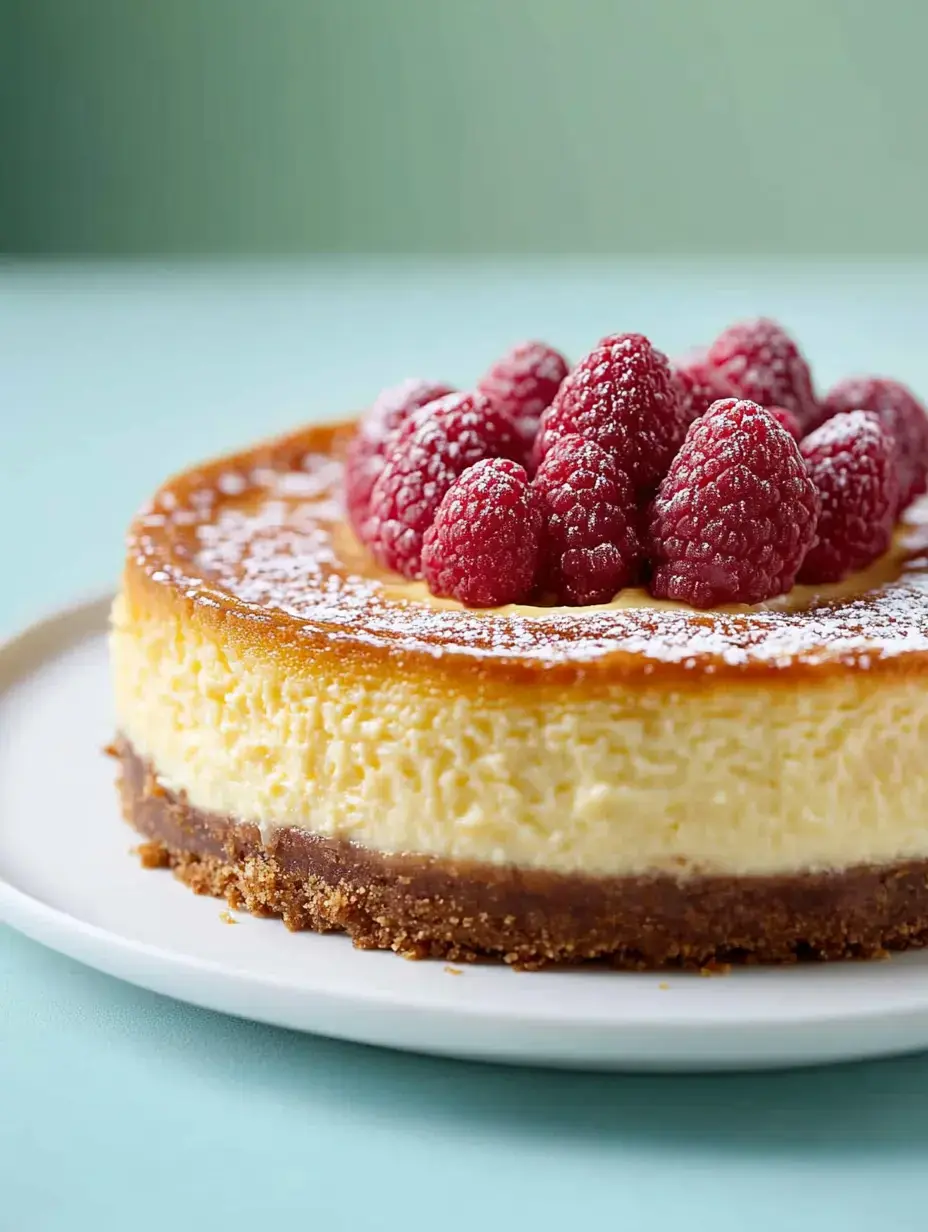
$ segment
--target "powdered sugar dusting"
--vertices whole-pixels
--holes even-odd
[[[154,581],[178,587],[199,603],[243,609],[251,619],[287,616],[313,634],[323,633],[333,643],[345,641],[437,656],[456,654],[480,660],[523,660],[536,665],[587,664],[625,656],[644,675],[667,663],[698,674],[760,666],[771,670],[845,662],[861,669],[906,655],[928,655],[928,508],[924,503],[909,514],[906,561],[900,577],[862,596],[801,611],[759,609],[742,612],[698,612],[688,609],[610,608],[468,610],[454,603],[420,599],[414,587],[377,568],[346,527],[343,510],[341,464],[323,452],[297,453],[290,442],[277,470],[263,453],[261,471],[249,470],[242,457],[211,474],[213,500],[206,497],[201,471],[195,491],[181,481],[164,491],[136,521],[131,538],[137,561]]]

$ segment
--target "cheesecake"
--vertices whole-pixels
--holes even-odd
[[[524,967],[597,960],[629,968],[872,956],[928,941],[928,601],[928,511],[917,501],[900,516],[884,553],[837,582],[799,584],[757,603],[721,602],[707,608],[650,593],[646,572],[604,602],[570,604],[541,592],[492,607],[469,605],[383,563],[346,515],[345,466],[357,425],[314,426],[185,472],[164,485],[132,524],[110,635],[124,817],[141,834],[145,863],[167,867],[196,892],[225,897],[233,908],[281,918],[288,928],[346,932],[357,946],[456,961],[488,957]]]

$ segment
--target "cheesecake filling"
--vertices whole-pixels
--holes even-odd
[[[616,876],[653,874],[747,876],[880,865],[928,856],[928,777],[919,772],[928,737],[928,695],[918,674],[876,678],[861,670],[794,682],[705,678],[699,687],[628,687],[618,683],[591,696],[582,688],[521,687],[510,690],[449,690],[423,673],[368,675],[348,656],[308,656],[299,668],[222,633],[223,625],[199,619],[196,607],[153,606],[129,587],[113,608],[112,647],[118,727],[138,755],[153,766],[164,787],[205,812],[257,824],[267,846],[284,826],[386,853],[407,853],[560,872]]]

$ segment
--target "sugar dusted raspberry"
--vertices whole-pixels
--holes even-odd
[[[553,400],[568,370],[567,362],[559,352],[542,342],[528,341],[516,345],[493,365],[476,385],[498,408],[508,413],[516,424],[523,442],[526,459],[530,459],[540,416]]]
[[[420,576],[422,539],[433,520],[439,504],[457,476],[483,458],[507,456],[518,447],[512,422],[480,393],[457,393],[441,398],[409,416],[401,428],[371,493],[368,519],[362,536],[380,563],[412,579]]]
[[[499,407],[517,418],[528,416],[538,418],[551,403],[568,371],[567,362],[559,352],[543,342],[527,341],[515,346],[495,363],[479,381],[477,388]]]
[[[707,352],[706,360],[733,386],[736,395],[765,407],[773,406],[785,408],[796,416],[803,431],[815,422],[818,412],[810,370],[797,345],[777,323],[764,317],[732,325],[719,336]]]
[[[707,363],[704,355],[695,355],[677,362],[674,366],[674,371],[681,394],[681,400],[687,425],[704,414],[716,401],[733,396],[737,393],[722,374]]]
[[[895,439],[899,497],[898,512],[902,512],[918,496],[925,492],[928,475],[928,412],[907,387],[897,381],[876,377],[856,377],[841,382],[830,391],[823,402],[822,415],[825,420],[842,412],[859,409],[875,413],[888,433]]]
[[[542,517],[537,496],[523,467],[506,459],[486,459],[467,469],[448,489],[423,540],[422,573],[434,595],[453,597],[470,606],[487,607],[517,602],[527,597],[534,585],[541,544]]]
[[[808,551],[799,574],[799,581],[812,584],[834,582],[870,564],[889,548],[899,499],[894,442],[875,415],[861,410],[837,414],[803,440],[801,451],[821,499],[821,512],[817,529],[817,543]]]
[[[345,462],[345,495],[349,516],[357,533],[363,537],[372,490],[397,433],[410,415],[431,402],[452,392],[449,385],[413,378],[381,392],[359,423],[357,430],[349,445]]]
[[[551,407],[543,414],[534,454],[539,463],[557,440],[568,435],[580,435],[595,442],[613,456],[618,466],[628,475],[639,497],[650,496],[667,470],[685,434],[686,424],[678,386],[665,356],[640,334],[617,334],[603,339],[566,377]]]
[[[378,440],[389,439],[396,434],[411,414],[428,404],[454,392],[452,387],[444,383],[430,381],[420,378],[411,378],[399,384],[383,390],[375,400],[359,426],[361,432]]]
[[[792,437],[797,443],[803,439],[803,431],[795,414],[783,407],[772,406],[766,408],[768,412]]]
[[[638,518],[634,491],[629,480],[610,455],[593,442],[576,435],[561,438],[550,448],[532,483],[539,496],[544,517],[542,583],[560,603],[575,605],[606,603],[635,579],[641,555],[637,526]]]
[[[685,602],[700,609],[727,603],[757,603],[789,590],[814,537],[819,511],[819,497],[794,440],[765,410],[752,402],[729,399],[716,403],[706,415],[694,422],[651,507],[649,531],[653,570],[650,592],[657,597]]]

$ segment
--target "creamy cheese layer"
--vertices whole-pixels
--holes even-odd
[[[819,680],[704,679],[699,688],[625,687],[617,683],[593,696],[581,689],[521,688],[499,696],[432,686],[425,675],[366,676],[349,658],[308,658],[296,669],[225,634],[222,625],[130,594],[117,600],[113,615],[112,650],[119,728],[168,786],[199,808],[259,824],[268,843],[280,826],[295,826],[385,852],[408,852],[561,871],[617,875],[665,871],[743,875],[828,869],[928,856],[928,777],[921,772],[928,739],[928,692],[919,676],[831,673]]]

